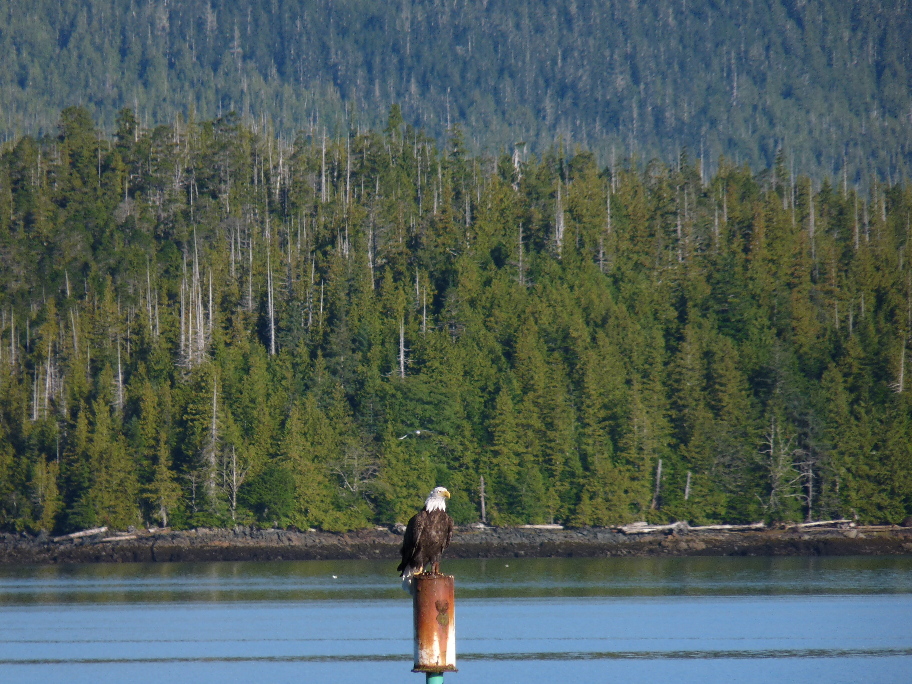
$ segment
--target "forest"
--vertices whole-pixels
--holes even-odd
[[[382,129],[387,108],[399,102],[406,120],[444,144],[448,128],[460,123],[472,154],[510,152],[519,140],[540,156],[561,137],[571,148],[581,144],[605,166],[634,155],[673,164],[684,146],[714,174],[720,155],[758,171],[771,167],[780,148],[802,173],[818,180],[847,174],[850,185],[875,179],[891,185],[912,178],[912,9],[908,0],[757,0],[727,3],[710,0],[528,0],[520,4],[499,0],[268,0],[155,0],[0,0],[0,137],[55,135],[58,112],[70,105],[84,105],[106,133],[113,134],[118,110],[129,105],[145,128],[171,124],[178,115],[210,121],[233,110],[248,118],[267,119],[281,137],[293,141],[300,131],[315,128],[334,138],[352,130]]]
[[[84,107],[63,109],[56,133],[6,143],[0,167],[0,528],[62,532],[90,527],[259,525],[342,531],[406,520],[434,485],[448,486],[457,523],[484,521],[492,524],[553,523],[591,527],[634,521],[744,522],[851,518],[867,522],[898,522],[912,512],[912,379],[907,377],[912,312],[912,269],[908,253],[912,187],[871,182],[864,193],[839,178],[819,182],[793,172],[783,153],[762,173],[720,158],[712,176],[685,149],[673,164],[634,158],[601,167],[586,149],[555,146],[541,154],[472,155],[457,125],[442,145],[404,121],[400,107],[392,106],[384,128],[327,137],[316,128],[289,141],[235,114],[144,128],[130,109],[119,111],[115,136],[106,137]]]

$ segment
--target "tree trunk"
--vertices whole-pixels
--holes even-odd
[[[404,318],[400,319],[399,340],[399,370],[400,378],[405,378],[405,367],[406,361],[405,356],[404,333]]]
[[[651,510],[657,510],[659,506],[660,489],[662,473],[662,459],[659,459],[657,465],[654,495],[650,506]]]
[[[486,524],[486,511],[485,488],[484,478],[482,474],[480,477],[480,494],[481,516],[481,522]]]

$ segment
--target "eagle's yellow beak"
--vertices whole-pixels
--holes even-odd
[[[443,496],[444,496],[449,499],[451,496],[448,490],[444,489],[442,492]]]

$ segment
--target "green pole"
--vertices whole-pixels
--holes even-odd
[[[430,673],[426,673],[426,684],[443,684],[443,673],[432,673],[428,672]]]

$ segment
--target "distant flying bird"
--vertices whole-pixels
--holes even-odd
[[[411,518],[407,525],[401,549],[402,561],[397,568],[403,580],[403,589],[411,593],[412,577],[417,574],[423,573],[426,566],[430,564],[432,568],[432,574],[438,574],[440,558],[450,542],[454,525],[453,519],[446,513],[446,499],[450,498],[450,494],[445,487],[436,487],[427,498],[423,509]]]
[[[432,431],[418,429],[411,432],[409,432],[404,435],[399,437],[398,440],[403,440],[412,435],[419,437],[423,435],[432,434]]]

